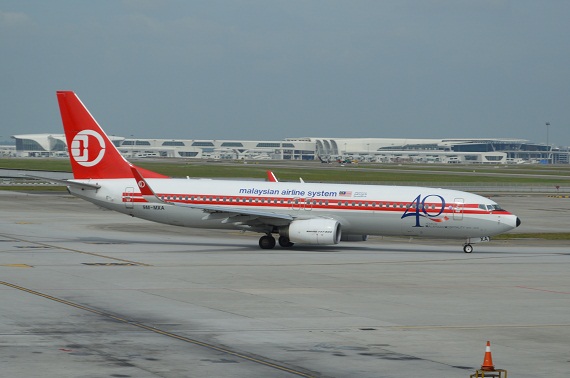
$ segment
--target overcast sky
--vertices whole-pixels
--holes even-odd
[[[550,122],[549,140],[558,145],[570,146],[570,1],[506,0],[429,0],[311,1],[233,0],[175,1],[157,0],[39,1],[3,0],[0,4],[0,141],[14,134],[62,132],[55,90],[74,90],[108,134],[149,138],[278,140],[288,137],[317,136],[327,137],[462,138],[520,138],[545,143],[547,136],[546,121]]]

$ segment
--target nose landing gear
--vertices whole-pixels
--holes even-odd
[[[467,244],[464,245],[463,249],[465,253],[470,253],[474,250],[473,249],[472,245],[467,243]]]

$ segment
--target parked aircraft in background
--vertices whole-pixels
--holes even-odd
[[[486,241],[492,236],[514,229],[520,225],[519,218],[505,210],[488,198],[461,191],[420,187],[309,183],[301,182],[279,182],[274,175],[268,176],[271,182],[191,179],[171,178],[136,166],[125,160],[73,91],[58,91],[57,95],[69,152],[74,178],[65,182],[71,194],[103,207],[146,220],[178,226],[217,229],[235,229],[262,233],[258,246],[266,250],[276,246],[275,234],[281,247],[290,248],[293,244],[332,245],[344,241],[365,241],[369,235],[426,237],[464,240],[464,252],[472,252],[472,243]]]

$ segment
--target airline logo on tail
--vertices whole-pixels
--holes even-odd
[[[101,128],[74,92],[68,91],[57,91],[57,97],[70,156],[74,179],[105,179],[132,178],[131,165],[123,158],[118,150]],[[167,178],[165,176],[139,167],[140,172],[148,178]]]
[[[103,137],[95,131],[91,130],[83,130],[76,134],[72,141],[70,150],[73,158],[79,165],[86,167],[92,167],[98,164],[103,159],[105,152],[105,142]],[[92,158],[95,154],[96,158]]]

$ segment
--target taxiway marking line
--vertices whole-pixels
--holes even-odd
[[[125,324],[140,328],[158,334],[172,338],[205,348],[230,355],[278,370],[302,377],[310,378],[315,376],[291,368],[258,358],[239,353],[223,347],[193,339],[131,320],[106,312],[63,299],[17,285],[2,281],[0,281],[0,284],[12,288],[53,301],[73,307],[115,320]]]
[[[58,246],[45,243],[41,242],[30,241],[12,236],[3,234],[0,234],[0,236],[10,239],[32,244],[68,251],[97,257],[107,259],[129,263],[138,265],[139,266],[151,266],[151,265],[130,260],[113,257],[108,256],[96,253],[83,251],[66,247]]]
[[[557,291],[545,289],[536,288],[523,286],[516,286],[514,287],[525,289],[537,291],[552,293],[557,294],[570,294],[570,292],[564,291]]]
[[[0,266],[7,267],[25,268],[30,268],[33,267],[27,264],[0,264]]]
[[[481,325],[463,325],[447,326],[441,325],[399,326],[379,326],[373,328],[384,329],[449,329],[478,329],[501,328],[539,328],[562,327],[570,327],[570,324],[483,324]]]

